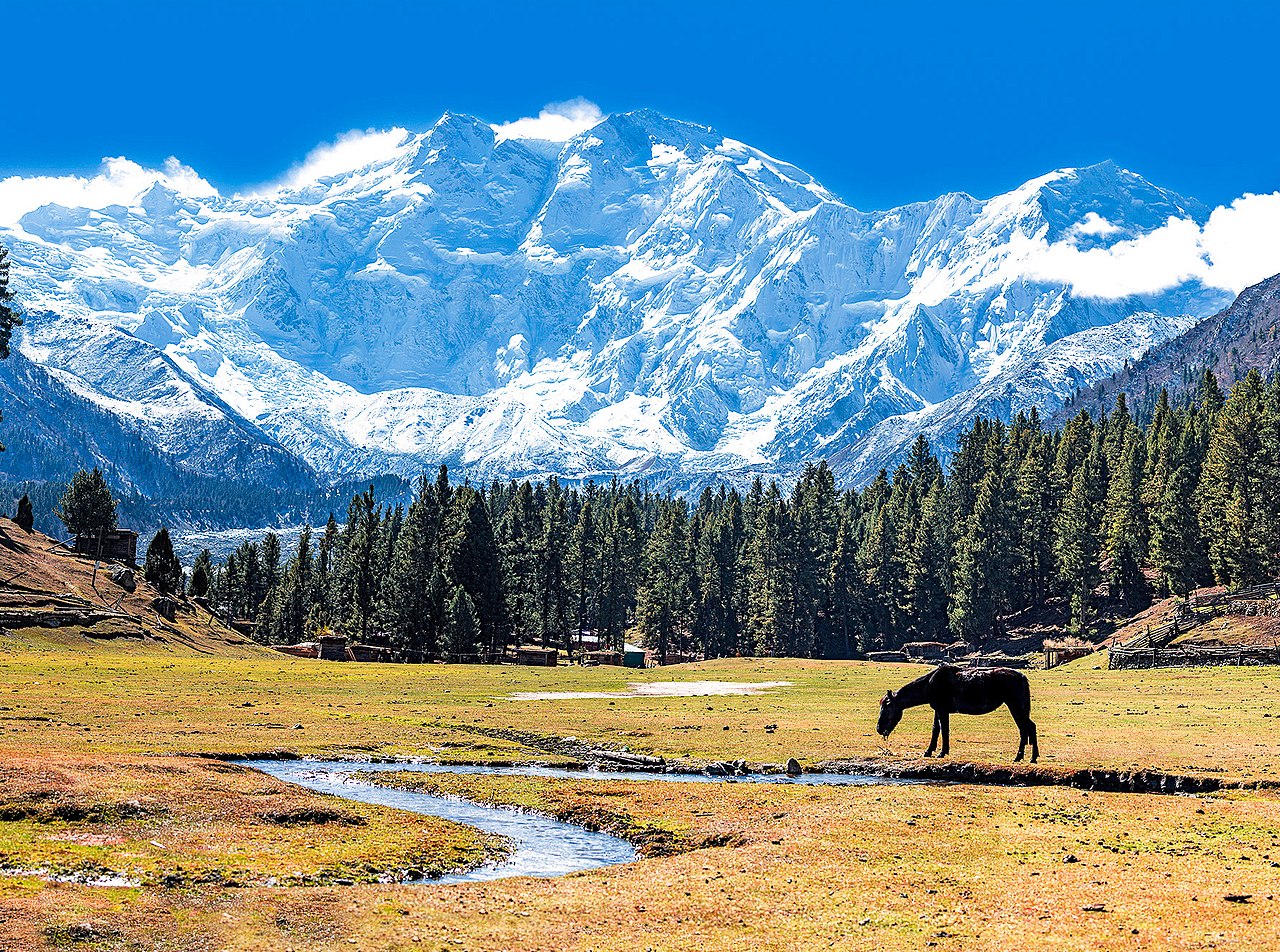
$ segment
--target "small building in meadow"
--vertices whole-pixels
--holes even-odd
[[[138,533],[128,529],[117,529],[102,534],[101,539],[97,533],[80,533],[76,535],[74,552],[88,557],[120,562],[129,565],[136,565],[136,560]]]
[[[294,645],[271,645],[272,649],[278,652],[301,658],[314,659],[319,658],[319,645],[315,642],[302,642]]]
[[[318,656],[321,660],[340,661],[349,661],[349,654],[347,648],[347,641],[344,636],[334,635],[321,635],[316,640],[318,648]]]
[[[917,642],[909,642],[902,645],[902,649],[912,660],[921,660],[940,661],[946,659],[948,646],[946,643],[935,641],[919,641]]]
[[[558,649],[532,645],[522,645],[515,648],[513,661],[517,664],[531,666],[540,666],[555,667],[558,662]]]
[[[582,653],[581,657],[587,664],[596,664],[622,666],[632,668],[643,668],[648,665],[651,655],[645,648],[628,643],[625,643],[622,651],[610,650],[595,650]]]
[[[648,653],[645,648],[628,643],[625,643],[622,655],[622,666],[632,668],[642,668],[646,667],[648,660]]]

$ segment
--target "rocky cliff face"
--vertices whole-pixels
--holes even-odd
[[[17,347],[55,386],[126,422],[131,433],[198,472],[261,479],[289,455],[328,480],[385,471],[409,474],[443,463],[478,476],[641,474],[683,485],[756,473],[786,475],[803,460],[829,456],[847,481],[860,481],[895,459],[922,429],[942,445],[975,415],[1047,409],[1226,305],[1231,293],[1189,279],[1151,293],[1085,296],[1053,271],[1055,253],[1111,249],[1176,221],[1204,223],[1207,210],[1111,164],[1057,171],[988,201],[957,193],[879,213],[851,209],[800,170],[704,127],[642,111],[612,116],[563,144],[503,137],[477,118],[447,114],[423,134],[382,135],[376,155],[253,195],[222,196],[188,170],[149,172],[119,161],[103,175],[111,187],[79,189],[80,199],[16,209],[0,229],[15,261],[14,284],[31,312]]]
[[[1243,291],[1228,307],[1151,350],[1140,359],[1071,398],[1069,405],[1060,410],[1060,417],[1086,409],[1095,414],[1112,409],[1119,393],[1125,393],[1130,405],[1149,409],[1165,389],[1175,401],[1195,392],[1205,369],[1212,371],[1224,392],[1255,368],[1268,378],[1280,373],[1280,273]]]

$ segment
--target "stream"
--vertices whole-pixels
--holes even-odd
[[[630,781],[858,786],[903,783],[882,777],[845,774],[751,775],[729,778],[692,774],[667,774],[632,771],[604,771],[535,766],[446,765],[422,763],[368,763],[315,760],[252,760],[243,764],[286,782],[351,801],[382,806],[443,818],[509,838],[516,848],[504,861],[427,881],[442,884],[488,881],[515,876],[550,877],[630,862],[638,858],[635,848],[623,839],[539,814],[508,807],[482,805],[463,799],[381,786],[355,777],[356,773],[398,771],[596,780],[609,779]]]

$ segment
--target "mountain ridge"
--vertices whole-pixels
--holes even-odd
[[[0,226],[0,239],[12,248],[15,286],[34,316],[15,341],[23,354],[108,411],[133,418],[143,438],[209,469],[217,458],[210,420],[232,419],[328,481],[386,472],[410,475],[443,463],[474,477],[645,475],[677,486],[720,477],[787,476],[808,458],[831,457],[845,482],[860,483],[904,451],[917,429],[929,432],[945,454],[950,436],[977,413],[1001,415],[1034,401],[1045,411],[1228,303],[1231,293],[1188,277],[1167,288],[1107,298],[1085,295],[1046,271],[1052,253],[1108,253],[1177,221],[1203,226],[1208,210],[1111,163],[1048,173],[991,200],[955,193],[877,213],[852,209],[801,170],[706,127],[641,110],[610,116],[561,144],[504,136],[477,118],[448,112],[427,131],[388,134],[353,168],[306,177],[306,167],[272,191],[224,197],[189,170],[143,183],[120,201],[45,203]],[[102,338],[110,330],[111,348],[76,348],[74,337]]]

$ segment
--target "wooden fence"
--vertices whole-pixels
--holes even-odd
[[[1253,616],[1280,616],[1280,581],[1253,586],[1233,592],[1227,591],[1203,595],[1191,594],[1169,623],[1148,628],[1145,633],[1109,649],[1109,668],[1280,664],[1280,646],[1169,646],[1176,637],[1222,614]]]
[[[1280,581],[1260,584],[1236,591],[1225,591],[1202,595],[1192,593],[1186,601],[1189,608],[1208,608],[1222,606],[1237,601],[1253,601],[1280,595]]]
[[[1116,646],[1110,650],[1141,651],[1162,648],[1179,635],[1196,627],[1208,620],[1207,616],[1189,615],[1176,615],[1170,622],[1157,626],[1148,626],[1145,632]]]
[[[1167,667],[1269,665],[1280,664],[1280,646],[1233,646],[1179,647],[1157,647],[1146,649],[1112,648],[1109,652],[1109,667],[1113,669]]]

